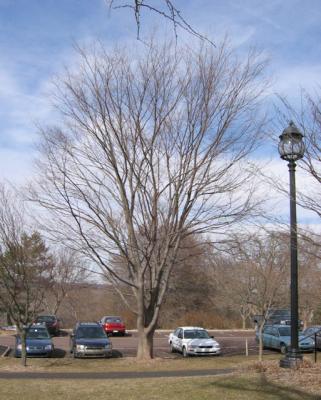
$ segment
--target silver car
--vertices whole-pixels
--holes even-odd
[[[206,330],[200,327],[186,327],[181,327],[177,328],[174,332],[169,335],[169,343],[171,352],[177,351],[182,353],[184,357],[192,355],[218,355],[222,352],[219,344],[212,335],[211,337]]]

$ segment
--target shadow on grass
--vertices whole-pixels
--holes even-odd
[[[250,399],[254,398],[257,399],[269,398],[279,400],[321,400],[321,396],[310,394],[302,390],[291,387],[282,386],[274,383],[267,380],[265,375],[262,373],[259,379],[254,381],[243,378],[228,378],[228,380],[219,380],[215,382],[211,382],[209,385],[219,389],[226,390],[232,393],[239,394],[243,391],[244,395],[248,394]],[[258,397],[252,397],[256,393]]]

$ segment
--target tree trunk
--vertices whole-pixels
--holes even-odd
[[[137,305],[138,310],[137,321],[138,341],[138,345],[136,358],[139,360],[149,360],[153,358],[153,339],[156,323],[152,324],[152,317],[150,320],[148,317],[144,302],[144,292],[142,284],[137,291]]]
[[[262,362],[263,360],[263,340],[262,336],[263,328],[264,324],[259,324],[258,328],[259,334],[259,362]]]
[[[138,330],[138,341],[137,356],[136,356],[138,360],[149,360],[153,358],[153,343],[154,329],[151,333],[145,328],[141,329],[143,330]]]
[[[21,341],[21,362],[24,367],[28,366],[27,365],[27,361],[26,344],[26,331],[23,327],[20,333]]]

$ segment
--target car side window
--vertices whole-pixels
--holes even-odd
[[[272,331],[272,335],[278,337],[279,335],[279,333],[277,329],[275,328],[273,328]]]
[[[174,336],[176,336],[177,337],[179,333],[180,329],[178,327],[174,332]]]
[[[183,339],[183,333],[182,329],[180,329],[177,336],[178,338]]]
[[[268,327],[264,328],[264,329],[263,333],[269,335],[273,332],[270,331],[272,331],[271,327]]]

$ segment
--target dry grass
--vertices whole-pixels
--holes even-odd
[[[264,379],[268,382],[286,387],[290,387],[300,389],[312,394],[319,395],[321,400],[321,363],[315,363],[310,360],[309,357],[305,357],[300,367],[293,369],[288,369],[280,368],[278,360],[263,361],[262,363],[256,362],[247,366],[242,370],[261,374],[261,379]]]
[[[129,379],[95,380],[2,380],[0,386],[0,398],[32,400],[43,397],[47,399],[53,399],[61,396],[65,399],[93,399],[98,400],[106,398],[106,394],[117,393],[117,398],[148,400],[165,400],[169,398],[177,400],[208,400],[212,399],[229,400],[259,400],[263,399],[274,400],[321,400],[321,363],[313,364],[307,356],[299,369],[293,370],[284,369],[279,367],[280,355],[266,356],[264,362],[258,364],[256,356],[247,358],[243,356],[231,357],[177,359],[172,360],[156,359],[147,363],[137,362],[134,358],[102,360],[44,359],[29,359],[28,372],[35,371],[59,371],[63,373],[70,371],[93,372],[140,371],[204,369],[214,368],[235,368],[235,373],[218,376],[187,378]],[[0,371],[26,371],[20,364],[20,360],[9,358],[0,360]]]
[[[243,356],[236,356],[232,357],[217,357],[195,358],[176,358],[170,359],[158,358],[148,361],[137,361],[134,357],[105,359],[74,359],[70,357],[66,358],[53,358],[49,359],[43,358],[27,358],[27,367],[22,367],[20,359],[16,359],[12,357],[6,358],[0,358],[0,371],[15,372],[21,371],[54,372],[107,372],[146,371],[193,370],[211,369],[234,368],[238,365],[249,362],[249,360]],[[255,361],[257,357],[251,357],[251,362]]]

